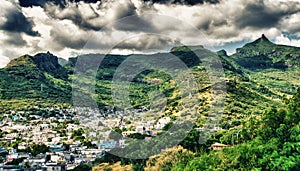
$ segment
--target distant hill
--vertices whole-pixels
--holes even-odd
[[[232,56],[237,64],[245,68],[250,70],[261,69],[273,68],[282,69],[291,68],[300,66],[300,49],[297,47],[288,46],[275,44],[268,40],[268,38],[264,35],[260,36],[262,37],[252,42],[247,44],[241,48],[237,49],[235,54],[232,55]]]

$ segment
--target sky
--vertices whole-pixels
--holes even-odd
[[[300,0],[294,0],[48,0],[5,0],[1,2],[0,25],[0,67],[5,66],[10,60],[25,54],[33,55],[40,52],[50,52],[62,58],[66,58],[84,53],[113,53],[118,54],[149,53],[169,51],[171,47],[178,45],[202,45],[214,51],[224,49],[230,54],[247,42],[255,40],[264,34],[272,41],[279,44],[291,45],[300,47]]]

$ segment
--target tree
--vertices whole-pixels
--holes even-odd
[[[25,169],[29,169],[31,167],[29,162],[27,161],[26,161],[23,166]]]
[[[35,144],[31,145],[31,152],[33,156],[35,156],[41,153],[43,153],[43,154],[49,151],[49,147],[48,147],[44,144],[39,145]]]
[[[172,127],[173,123],[172,121],[168,123],[162,128],[163,131],[167,131]]]
[[[132,134],[131,134],[127,136],[128,138],[141,139],[145,139],[146,135],[144,134],[138,133],[134,133]]]

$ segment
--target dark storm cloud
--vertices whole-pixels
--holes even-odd
[[[54,3],[47,3],[44,8],[45,12],[52,18],[62,20],[70,20],[76,25],[85,30],[92,30],[96,31],[100,30],[105,26],[110,23],[122,18],[129,16],[136,15],[136,8],[131,1],[127,1],[124,3],[120,3],[117,1],[108,1],[110,2],[103,3],[98,5],[97,8],[93,7],[88,3],[83,3],[77,4],[68,2],[68,8],[63,8],[53,4]],[[104,15],[99,13],[106,13]]]
[[[99,17],[99,16],[90,6],[90,10],[93,14],[93,16],[89,16],[88,18],[85,18],[83,13],[78,9],[78,6],[74,6],[63,9],[59,7],[51,5],[47,5],[49,6],[45,7],[45,10],[49,16],[50,15],[53,18],[63,20],[70,20],[75,24],[81,28],[85,29],[86,30],[100,30],[102,27],[102,25],[98,25],[88,21],[95,19]]]
[[[156,28],[155,27],[152,23],[141,17],[136,15],[125,18],[120,20],[115,23],[114,24],[114,28],[118,30],[129,31],[137,31],[148,32],[152,33],[156,32]]]
[[[31,36],[40,36],[40,34],[36,31],[33,30],[34,23],[24,16],[24,15],[21,11],[17,10],[9,10],[5,15],[6,20],[5,22],[0,24],[0,29],[8,32],[17,33],[25,33]]]
[[[68,1],[69,2],[79,2],[92,3],[101,2],[101,0],[19,0],[19,2],[20,6],[25,7],[39,6],[44,7],[46,3],[50,2],[61,7],[62,8],[66,7]],[[145,2],[157,3],[164,4],[177,4],[194,5],[198,4],[209,3],[214,4],[219,3],[219,0],[142,0]]]
[[[8,33],[8,38],[4,40],[4,43],[7,44],[12,45],[18,47],[26,46],[27,44],[27,43],[22,37],[20,33],[10,33],[9,35]]]
[[[115,48],[122,49],[129,49],[142,51],[143,50],[148,51],[146,50],[158,49],[162,49],[167,46],[171,46],[174,45],[174,40],[168,38],[164,38],[157,35],[144,35],[136,38],[127,40],[115,46]]]
[[[282,6],[274,7],[276,6],[270,7],[266,6],[264,2],[265,1],[256,1],[255,3],[251,3],[247,4],[246,5],[244,9],[240,11],[240,15],[237,16],[235,20],[236,26],[240,28],[248,27],[261,28],[265,28],[276,27],[283,18],[290,15],[300,11],[300,9],[295,6],[291,5],[294,3],[290,2],[286,2],[291,4],[288,6],[288,9],[280,8]],[[283,2],[282,1],[281,5],[288,5]]]
[[[80,2],[80,1],[88,3],[95,3],[99,1],[102,1],[100,0],[67,0],[69,1],[63,0],[19,0],[19,3],[21,7],[26,7],[39,6],[44,7],[46,3],[50,3],[49,2],[59,6],[62,8],[66,7],[67,2]]]
[[[157,3],[164,4],[178,4],[191,5],[195,5],[199,4],[208,3],[214,4],[219,3],[219,0],[142,0],[145,2]]]
[[[19,3],[21,7],[25,7],[40,6],[44,6],[47,1],[45,0],[19,0]]]

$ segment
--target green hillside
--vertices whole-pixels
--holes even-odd
[[[96,101],[99,108],[103,108],[114,105],[112,98],[112,80],[116,71],[123,62],[135,56],[109,55],[91,54],[70,58],[68,62],[58,58],[49,53],[41,53],[34,56],[25,55],[11,61],[5,68],[0,70],[1,78],[1,100],[3,104],[12,100],[17,101],[34,101],[36,100],[48,102],[45,104],[62,104],[66,103],[72,105],[72,86],[85,95],[80,97],[84,103],[85,101],[83,97],[90,97]],[[280,99],[295,92],[297,83],[298,76],[284,78],[280,78],[280,73],[291,74],[297,71],[297,66],[295,65],[291,68],[273,68],[277,60],[282,60],[283,56],[277,56],[274,54],[283,54],[286,56],[294,56],[299,52],[299,48],[276,45],[270,42],[266,37],[262,36],[261,38],[238,49],[236,54],[228,56],[225,51],[216,52],[222,64],[226,78],[227,97],[225,103],[225,110],[221,122],[222,127],[227,129],[239,125],[241,119],[253,114],[258,114],[260,110],[264,109],[271,104],[277,105],[281,104]],[[170,54],[166,53],[162,53],[150,55],[138,55],[139,61],[135,63],[136,66],[143,67],[152,67],[146,63],[150,63],[146,59],[151,58],[153,62],[152,65],[156,65],[165,56],[169,55],[177,57],[189,68],[198,86],[197,96],[201,99],[199,104],[199,117],[196,124],[200,126],[204,124],[210,108],[211,98],[209,94],[212,86],[209,80],[205,65],[209,64],[214,66],[212,57],[202,57],[201,62],[194,52],[212,53],[204,49],[203,46],[179,46],[171,49]],[[165,115],[176,115],[181,109],[181,100],[180,91],[178,85],[170,75],[161,70],[151,70],[148,69],[138,74],[133,78],[129,88],[129,100],[132,107],[137,108],[150,105],[151,93],[155,91],[161,91],[167,98],[167,107],[165,111]],[[78,59],[85,61],[83,68],[87,68],[84,72],[80,73],[74,74],[74,68]],[[88,69],[103,59],[96,73]],[[253,54],[259,54],[263,56],[263,59],[257,59]],[[95,85],[95,94],[87,89]],[[263,65],[256,65],[249,67],[256,62],[265,64]],[[166,61],[171,64],[177,61]],[[127,77],[125,73],[120,77]],[[63,62],[64,66],[59,65]],[[268,58],[273,60],[264,60]]]
[[[236,63],[246,69],[251,70],[259,70],[271,68],[278,69],[296,68],[299,67],[299,62],[300,52],[299,48],[295,47],[288,46],[282,45],[278,45],[271,42],[263,35],[258,39],[253,42],[247,44],[241,48],[237,49],[235,54],[232,57]]]
[[[4,110],[14,110],[16,107],[20,109],[35,105],[40,106],[50,106],[56,104],[63,104],[71,102],[71,87],[70,80],[68,80],[67,69],[63,67],[58,64],[58,58],[49,53],[44,54],[42,53],[34,56],[25,55],[11,61],[4,69],[0,69],[0,75],[1,79],[0,84],[0,89],[1,105],[6,106],[1,109]]]

